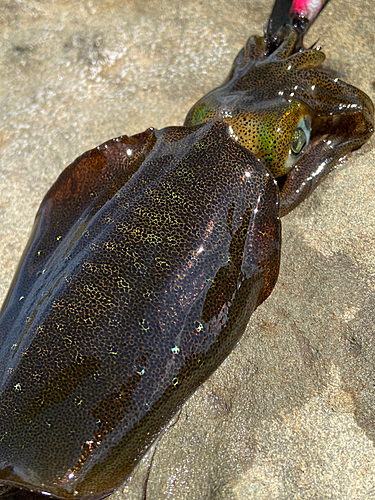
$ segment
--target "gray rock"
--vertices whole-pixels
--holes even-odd
[[[283,251],[280,277],[272,296],[255,312],[244,338],[216,373],[198,390],[113,498],[142,499],[147,488],[147,499],[255,499],[375,499],[375,341],[373,319],[375,296],[375,217],[374,138],[326,179],[313,196],[283,220]],[[196,100],[224,79],[236,54],[251,34],[260,34],[271,9],[271,1],[196,1],[157,0],[120,2],[92,0],[20,1],[4,0],[0,2],[0,122],[0,299],[3,299],[28,236],[38,204],[61,170],[81,153],[119,134],[133,134],[147,128],[181,124],[187,111]],[[332,0],[309,34],[307,45],[317,41],[324,46],[328,65],[375,99],[375,0]]]

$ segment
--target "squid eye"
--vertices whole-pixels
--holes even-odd
[[[305,146],[307,141],[305,132],[302,128],[298,127],[295,131],[291,145],[291,153],[294,155],[299,155],[302,150]]]
[[[289,172],[298,160],[305,149],[309,142],[311,131],[311,121],[310,116],[306,115],[300,119],[295,130],[293,134],[289,153],[286,160],[285,165],[285,171]]]

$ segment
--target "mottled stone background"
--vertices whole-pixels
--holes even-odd
[[[147,485],[147,499],[341,499],[375,499],[375,341],[373,319],[375,296],[375,219],[374,138],[336,170],[308,201],[283,220],[283,254],[279,281],[271,297],[255,313],[243,339],[221,368],[202,386],[183,408],[177,423],[162,435],[154,456]],[[62,169],[79,154],[116,135],[137,133],[147,128],[181,124],[192,103],[224,79],[237,52],[250,34],[260,34],[271,9],[270,0],[187,1],[165,0],[134,1],[64,0],[0,0],[0,300],[4,297],[42,197]],[[328,65],[340,72],[343,78],[375,98],[375,0],[333,0],[307,38],[310,44],[318,40],[324,46]],[[114,496],[129,499],[143,499],[153,448]]]

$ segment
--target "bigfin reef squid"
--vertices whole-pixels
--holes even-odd
[[[239,341],[254,310],[270,295],[278,277],[281,239],[281,218],[305,199],[347,153],[364,145],[374,130],[374,107],[366,93],[346,83],[323,65],[325,57],[320,47],[303,48],[303,37],[325,4],[277,0],[263,36],[251,36],[236,58],[225,82],[199,100],[188,112],[183,126],[171,126],[158,130],[152,128],[131,137],[124,135],[108,141],[80,156],[63,171],[41,202],[28,243],[0,313],[0,478],[4,498],[36,498],[39,492],[61,499],[102,499],[122,483],[181,406],[218,367]]]

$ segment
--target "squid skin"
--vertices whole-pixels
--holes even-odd
[[[225,83],[201,99],[188,113],[184,126],[150,129],[134,136],[121,136],[85,153],[65,169],[46,195],[37,214],[33,230],[0,314],[0,480],[6,487],[47,493],[55,497],[99,499],[108,495],[129,475],[146,450],[183,403],[229,354],[245,329],[252,312],[269,296],[276,282],[279,268],[281,236],[280,217],[302,202],[344,155],[362,145],[373,132],[373,104],[363,92],[339,80],[322,66],[325,57],[319,49],[299,50],[301,34],[296,27],[288,26],[279,29],[272,44],[269,37],[252,37],[237,57]],[[311,129],[309,140],[295,156],[290,152],[300,123]]]
[[[121,138],[83,155],[71,168],[74,173],[87,163],[95,169],[112,169],[118,160],[121,172],[139,170],[118,189],[118,176],[109,180],[68,229],[70,208],[62,200],[76,199],[71,191],[66,192],[65,171],[47,195],[38,214],[35,232],[1,319],[2,345],[0,362],[2,366],[2,411],[1,472],[7,481],[33,489],[40,488],[58,497],[103,497],[114,489],[132,470],[137,460],[177,409],[228,355],[243,332],[253,310],[271,291],[276,281],[279,263],[280,239],[277,185],[257,158],[228,137],[226,125],[219,121],[192,127],[172,127],[159,131],[149,131],[136,138]],[[55,448],[55,442],[64,442],[64,447]],[[30,318],[25,329],[25,315]]]

